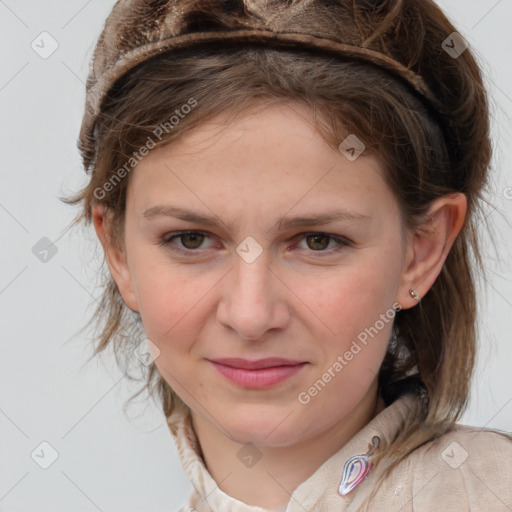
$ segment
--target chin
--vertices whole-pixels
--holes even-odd
[[[269,411],[270,414],[265,414],[256,410],[252,413],[240,413],[233,417],[227,418],[222,424],[224,431],[229,433],[232,440],[242,445],[249,444],[253,444],[257,446],[266,446],[273,447],[286,446],[298,441],[303,429],[305,425],[305,421],[298,421],[290,411],[280,407],[280,413],[276,415],[275,411]],[[301,424],[301,431],[296,427]]]

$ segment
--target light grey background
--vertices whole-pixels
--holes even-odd
[[[83,334],[76,334],[90,314],[97,294],[94,272],[102,257],[92,229],[61,236],[75,212],[56,197],[76,190],[86,183],[76,147],[84,99],[84,83],[95,40],[114,1],[110,0],[0,0],[0,142],[1,146],[0,223],[1,228],[0,293],[1,342],[0,377],[0,511],[68,511],[87,512],[174,511],[183,503],[191,488],[182,469],[164,417],[156,405],[143,394],[127,419],[123,414],[122,404],[139,386],[127,382],[111,357],[84,364],[91,351]],[[495,195],[490,198],[489,217],[496,226],[502,264],[497,264],[491,251],[487,259],[491,277],[486,295],[482,294],[481,348],[471,403],[462,423],[512,430],[512,397],[510,320],[512,316],[511,227],[505,222],[512,218],[512,191],[510,114],[512,110],[512,67],[510,63],[512,1],[446,0],[440,2],[481,60],[493,98],[494,180]],[[30,454],[45,440],[60,454],[55,463],[45,471],[35,463]],[[40,261],[31,250],[43,236],[54,242],[59,250],[46,264]],[[45,60],[30,46],[38,44],[40,52],[51,50],[52,40],[40,33],[47,31],[58,44],[58,49]]]

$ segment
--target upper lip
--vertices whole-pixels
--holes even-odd
[[[247,369],[260,369],[281,366],[293,366],[305,363],[305,361],[300,361],[277,357],[273,357],[256,360],[249,360],[238,358],[230,358],[214,359],[210,361],[236,368]]]

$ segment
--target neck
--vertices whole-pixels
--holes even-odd
[[[287,446],[256,446],[262,456],[255,465],[247,468],[240,464],[234,465],[232,461],[237,461],[237,453],[244,446],[226,437],[223,433],[192,411],[192,423],[200,444],[205,464],[210,474],[222,491],[228,495],[248,505],[271,509],[286,508],[292,493],[299,485],[310,477],[327,459],[338,451],[362,428],[385,407],[382,398],[377,395],[377,384],[374,383],[362,400],[342,418],[328,429],[315,436]]]

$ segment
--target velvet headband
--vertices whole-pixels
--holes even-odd
[[[291,13],[301,12],[301,16],[315,16],[315,5],[325,3],[321,0],[295,0],[290,8],[291,0],[118,0],[106,21],[94,52],[86,87],[86,102],[79,142],[91,165],[94,161],[97,151],[95,124],[105,97],[116,81],[136,66],[153,57],[174,50],[223,41],[235,45],[246,43],[255,43],[274,48],[301,48],[319,51],[332,55],[372,63],[403,79],[439,113],[443,116],[443,106],[433,93],[422,76],[410,69],[393,54],[357,45],[352,41],[345,41],[341,32],[337,39],[325,38],[322,34],[298,32]],[[230,15],[232,19],[232,26],[227,30],[225,24],[219,28],[215,28],[215,16],[204,18],[208,11],[221,10],[223,16]],[[210,25],[197,23],[198,12]],[[332,6],[333,16],[337,9],[348,9],[342,6]],[[382,5],[382,0],[373,2]]]

